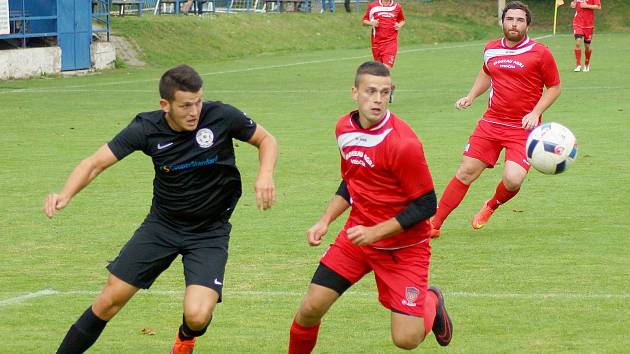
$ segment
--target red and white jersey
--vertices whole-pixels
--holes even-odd
[[[380,123],[365,130],[351,117],[358,115],[357,110],[340,118],[336,127],[336,135],[341,157],[341,175],[347,185],[351,199],[351,211],[345,226],[346,229],[357,225],[372,226],[394,217],[407,207],[411,201],[433,190],[433,183],[424,154],[422,145],[413,130],[403,121],[388,111]],[[430,225],[427,219],[403,232],[372,244],[375,248],[400,248],[416,244],[429,237]]]
[[[577,0],[576,3],[576,10],[573,21],[573,26],[583,28],[594,28],[594,9],[587,9],[580,7],[584,3],[590,5],[601,5],[601,0]]]
[[[378,25],[372,32],[371,40],[373,44],[378,44],[396,41],[398,36],[398,32],[395,28],[395,24],[405,20],[402,8],[400,4],[393,1],[385,7],[380,0],[369,3],[362,20],[378,20]]]
[[[488,108],[482,118],[488,122],[521,128],[523,116],[531,112],[542,96],[543,87],[552,87],[560,84],[560,78],[556,63],[549,49],[545,46],[532,40],[527,35],[525,38],[515,46],[510,48],[505,44],[505,38],[489,41],[484,50],[484,60],[483,71],[491,77],[491,89],[488,100]]]

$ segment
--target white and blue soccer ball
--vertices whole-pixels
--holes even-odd
[[[574,162],[577,156],[577,150],[576,139],[573,133],[566,127],[558,123],[552,122],[545,123],[537,127],[530,133],[526,143],[526,153],[529,163],[537,170],[545,174],[558,174],[567,170]]]

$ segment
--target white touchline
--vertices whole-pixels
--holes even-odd
[[[305,65],[330,62],[335,62],[347,60],[351,60],[365,58],[369,58],[369,55],[356,56],[336,58],[297,62],[293,63],[262,66],[229,70],[205,73],[200,73],[201,76],[209,76],[265,70]],[[118,85],[130,83],[151,82],[156,82],[160,79],[142,79],[140,80],[130,80],[110,82],[92,83],[92,84],[55,87],[42,88],[41,91],[72,89],[102,86]],[[426,47],[404,50],[400,50],[399,54],[411,53],[425,51],[455,49],[469,47],[479,46],[478,40],[474,43],[470,43],[458,45]],[[36,89],[18,89],[2,91],[0,89],[0,94],[7,93],[38,92],[41,90]],[[544,35],[539,37],[533,38],[536,40],[551,37],[551,35]]]
[[[51,289],[44,289],[39,291],[22,295],[4,300],[0,300],[0,307],[8,305],[17,304],[39,297],[43,296],[56,295],[60,293],[56,291]]]
[[[446,298],[475,298],[498,299],[535,300],[545,299],[564,300],[621,300],[630,299],[630,293],[611,294],[601,293],[530,293],[498,293],[480,292],[450,291],[446,290],[444,294]],[[81,290],[59,291],[51,289],[44,289],[39,291],[3,300],[0,300],[0,307],[10,305],[23,303],[29,300],[44,296],[62,296],[66,297],[89,296],[97,296],[101,291],[93,290]],[[277,291],[231,290],[224,290],[223,295],[229,297],[275,297],[298,298],[303,296],[305,292],[299,291]],[[183,296],[183,290],[147,290],[139,292],[137,296],[175,296],[179,297]],[[343,295],[344,297],[377,298],[377,292],[355,291],[350,290]]]

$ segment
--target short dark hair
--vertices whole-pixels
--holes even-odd
[[[199,92],[203,84],[203,81],[199,74],[191,67],[187,65],[180,65],[165,72],[160,79],[159,88],[160,97],[170,102],[172,102],[175,98],[175,92],[178,91],[192,92],[194,93]]]
[[[527,5],[519,1],[512,1],[506,5],[502,12],[501,20],[504,21],[505,15],[508,10],[513,9],[523,10],[526,14],[526,19],[528,27],[531,23],[532,18],[531,13]]]
[[[355,84],[354,82],[355,87],[358,87],[359,81],[359,76],[366,74],[377,76],[389,77],[390,73],[389,69],[382,62],[369,61],[364,63],[359,66],[356,72],[355,79]]]

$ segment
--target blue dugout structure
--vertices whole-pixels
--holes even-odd
[[[88,0],[9,0],[9,34],[0,34],[0,40],[11,46],[24,48],[32,46],[44,46],[46,42],[50,45],[58,45],[61,49],[61,70],[73,70],[90,68],[90,49],[92,38],[92,2]],[[107,29],[109,29],[109,18],[107,18]]]

